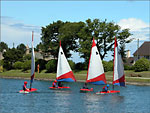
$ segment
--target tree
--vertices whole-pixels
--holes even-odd
[[[7,70],[11,69],[13,64],[17,61],[22,61],[23,55],[21,51],[14,48],[8,50],[3,54],[4,58],[3,61],[4,59],[4,68],[9,69]]]
[[[18,61],[14,63],[13,67],[16,69],[22,69],[23,67],[23,62]]]
[[[48,53],[46,52],[50,52],[54,57],[55,58],[59,57],[58,56],[59,43],[61,39],[62,44],[61,42],[61,44],[65,54],[67,58],[71,57],[70,51],[72,50],[73,51],[77,51],[78,45],[78,41],[77,43],[78,37],[78,33],[80,30],[84,25],[84,23],[82,22],[77,22],[79,23],[73,22],[75,23],[68,22],[56,21],[58,22],[53,22],[53,23],[49,25],[44,28],[43,26],[42,29],[42,38],[41,38],[43,46],[42,51]]]
[[[42,37],[41,38],[43,47],[42,50],[43,53],[46,53],[50,52],[54,57],[55,59],[58,53],[59,37],[60,33],[59,32],[59,28],[65,23],[59,20],[57,22],[53,22],[53,23],[46,26],[47,27],[42,27],[42,35],[41,33]],[[42,54],[44,55],[46,54]]]
[[[27,71],[27,70],[31,69],[31,60],[28,60],[24,62],[23,65],[23,71]]]
[[[101,21],[98,19],[94,19],[92,22],[91,19],[87,19],[85,25],[78,34],[79,36],[79,41],[80,45],[79,50],[80,53],[82,58],[84,58],[86,62],[88,62],[90,54],[91,44],[92,46],[92,42],[93,36],[96,41],[96,43],[97,47],[100,52],[101,59],[103,60],[103,59],[107,54],[108,51],[113,51],[114,40],[115,36],[117,37],[118,41],[122,41],[122,45],[126,43],[129,43],[131,40],[127,38],[132,34],[130,34],[128,29],[121,30],[120,26],[115,24],[114,22]],[[124,48],[122,50],[124,53]]]
[[[142,58],[137,61],[136,62],[134,65],[134,68],[135,72],[148,71],[148,70],[150,67],[150,63],[147,59],[143,58]]]
[[[6,43],[2,42],[0,42],[0,52],[3,52],[4,48],[6,50],[8,50],[8,45]]]
[[[57,60],[53,59],[52,59],[46,64],[46,68],[47,72],[56,72],[57,68]]]
[[[23,53],[21,54],[25,54],[26,50],[26,46],[25,45],[21,43],[21,44],[18,45],[17,48],[19,50]]]

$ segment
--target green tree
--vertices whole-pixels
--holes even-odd
[[[13,65],[16,61],[22,61],[23,55],[21,51],[14,48],[8,50],[3,54],[4,58],[3,61],[4,59],[4,68],[7,69],[11,69]]]
[[[36,69],[35,69],[37,72],[37,67],[39,63],[39,68],[40,72],[44,69],[46,69],[46,65],[44,64],[48,64],[46,63],[48,62],[42,59],[38,59],[35,64],[36,65]]]
[[[80,45],[79,50],[80,53],[82,58],[84,58],[86,62],[88,62],[90,54],[91,44],[92,46],[92,41],[93,37],[95,38],[97,47],[100,52],[101,59],[103,60],[103,59],[107,54],[108,51],[113,51],[114,40],[115,36],[117,37],[118,41],[123,42],[123,44],[122,45],[126,43],[129,43],[131,40],[127,38],[132,34],[130,34],[128,29],[121,30],[120,26],[115,24],[114,22],[101,21],[98,19],[94,19],[92,22],[91,19],[87,19],[85,25],[78,34],[79,36],[79,41]],[[124,48],[121,50],[124,51]]]
[[[46,68],[47,72],[56,72],[57,66],[57,60],[53,59],[52,59],[46,64]]]
[[[31,60],[31,54],[28,54],[26,55],[23,56],[23,61]]]
[[[72,60],[68,60],[70,66],[73,71],[75,68],[75,64]]]
[[[22,43],[18,45],[17,48],[19,50],[23,53],[21,54],[25,54],[26,50],[26,46]]]
[[[31,69],[31,60],[28,60],[24,62],[23,65],[23,71],[25,71]]]
[[[59,37],[60,33],[59,30],[62,25],[63,27],[64,22],[63,22],[59,20],[57,22],[53,22],[53,23],[46,26],[47,27],[42,27],[42,35],[41,33],[42,37],[41,37],[43,48],[42,47],[43,55],[46,55],[44,54],[50,52],[54,57],[55,58],[57,57],[58,51],[59,45],[58,47],[59,43]]]
[[[13,67],[16,69],[22,69],[23,67],[23,62],[18,61],[14,63]]]
[[[78,33],[80,30],[84,25],[84,23],[82,22],[77,22],[79,23],[73,22],[75,23],[68,22],[56,21],[58,22],[53,22],[53,23],[45,27],[42,27],[42,38],[41,38],[43,46],[43,52],[49,52],[55,57],[53,58],[57,58],[58,54],[59,45],[60,39],[62,43],[61,44],[64,52],[67,58],[71,57],[70,51],[77,51],[78,49],[78,41],[77,43],[78,37]]]
[[[136,62],[134,65],[134,68],[135,72],[148,71],[149,67],[150,69],[150,64],[148,60],[144,58],[142,58],[137,61]]]
[[[3,52],[4,48],[6,50],[8,50],[8,45],[6,43],[2,42],[0,42],[0,52]]]

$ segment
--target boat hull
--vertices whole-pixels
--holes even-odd
[[[110,90],[106,92],[102,91],[95,93],[98,94],[111,94],[120,93],[120,91],[114,90]]]
[[[52,90],[59,90],[66,89],[70,89],[70,87],[64,86],[62,87],[48,87]]]
[[[36,92],[38,90],[35,88],[31,88],[31,90],[25,90],[27,91],[21,90],[20,89],[19,93],[25,93]]]
[[[89,89],[80,89],[80,92],[85,93],[94,91],[93,90],[93,88]]]

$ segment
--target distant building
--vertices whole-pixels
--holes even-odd
[[[127,51],[126,55],[128,56],[126,56],[124,64],[131,66],[134,64],[134,57],[130,57],[130,50],[127,50]]]
[[[35,51],[35,58],[38,59],[43,59],[47,61],[55,58],[49,53],[43,53],[40,49],[39,51]],[[28,45],[26,47],[26,55],[30,54],[30,49]]]
[[[135,63],[138,59],[144,58],[143,57],[149,60],[150,60],[150,41],[147,41],[143,43],[138,49],[139,50],[137,50],[133,53],[134,57],[134,59]]]
[[[30,50],[28,45],[26,45],[26,55],[30,53]]]
[[[4,53],[0,52],[0,60],[4,59],[3,54]]]

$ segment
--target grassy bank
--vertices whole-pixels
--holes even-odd
[[[129,71],[125,71],[126,78],[126,82],[131,82],[129,83],[134,82],[149,83],[150,83],[150,71],[140,72]],[[8,71],[5,72],[1,73],[0,72],[0,77],[3,78],[3,77],[6,78],[19,78],[30,79],[30,71],[24,72],[23,72],[20,70],[12,70]],[[42,73],[35,73],[35,79],[46,80],[52,80],[56,78],[56,73],[45,73],[45,71],[40,72]],[[74,73],[75,77],[78,81],[81,80],[85,81],[86,77],[87,71],[75,71]],[[113,72],[111,71],[112,72],[107,72],[105,73],[107,81],[111,82],[113,77]]]

